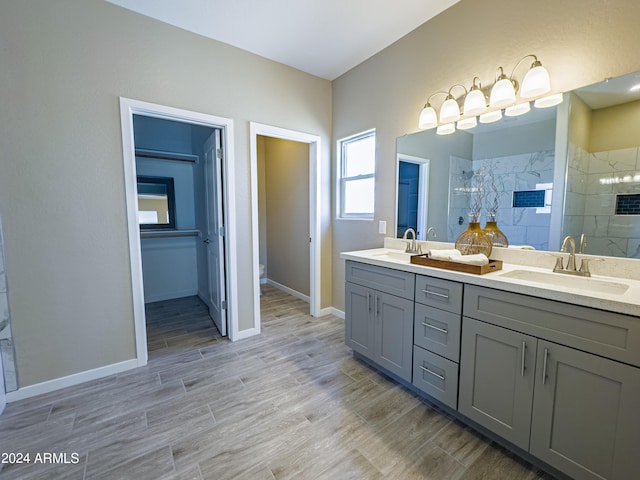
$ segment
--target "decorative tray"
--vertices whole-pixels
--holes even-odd
[[[420,255],[412,255],[410,258],[410,263],[425,266],[476,274],[480,275],[496,271],[502,270],[503,261],[489,259],[489,263],[485,265],[480,266],[442,260],[431,259],[425,254]]]

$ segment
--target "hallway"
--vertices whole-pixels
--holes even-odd
[[[196,296],[148,305],[149,365],[138,369],[8,405],[0,420],[0,440],[3,452],[54,452],[78,455],[78,463],[57,465],[4,465],[0,475],[3,479],[134,479],[138,480],[197,479],[398,479],[463,480],[482,479],[538,480],[551,478],[430,407],[412,393],[355,359],[344,343],[344,322],[332,316],[316,319],[308,315],[308,304],[266,285],[262,299],[262,335],[234,343],[219,335]]]

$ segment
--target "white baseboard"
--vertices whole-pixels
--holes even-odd
[[[270,279],[267,279],[267,283],[272,286],[281,290],[287,293],[308,303],[310,303],[310,297],[292,289]]]
[[[150,296],[145,295],[144,300],[145,304],[150,303],[161,301],[168,300],[176,299],[186,297],[198,295],[198,291],[190,289],[191,290],[186,290],[180,291],[163,293]]]
[[[343,321],[345,318],[345,312],[338,309],[334,307],[330,307],[331,313],[335,316],[342,319]]]
[[[139,366],[137,359],[133,359],[122,362],[86,371],[55,379],[24,387],[6,394],[8,404],[9,403],[72,386],[112,375],[136,368]]]

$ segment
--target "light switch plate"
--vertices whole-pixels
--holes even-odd
[[[386,221],[381,220],[380,222],[379,220],[379,234],[386,234]]]

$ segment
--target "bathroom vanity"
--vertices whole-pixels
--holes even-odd
[[[540,268],[506,264],[503,270],[482,276],[414,265],[402,251],[387,248],[343,253],[346,264],[345,314],[346,344],[359,356],[472,426],[488,434],[532,461],[538,461],[573,479],[632,479],[640,475],[640,420],[637,411],[640,401],[640,280],[602,277],[573,279]]]

